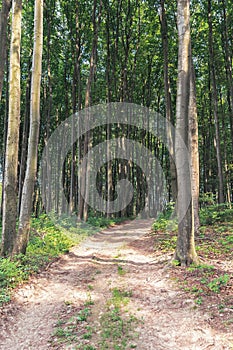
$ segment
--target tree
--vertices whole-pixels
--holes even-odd
[[[11,8],[12,2],[11,0],[3,0],[2,2],[2,6],[0,14],[0,102],[1,100],[3,85],[3,80],[5,67],[7,51],[7,39],[8,19],[9,13]]]
[[[174,149],[174,141],[172,137],[172,133],[170,129],[170,125],[173,121],[172,114],[171,87],[170,89],[169,65],[168,44],[168,34],[167,21],[165,7],[165,0],[160,0],[161,10],[160,8],[160,13],[161,31],[163,47],[164,69],[164,87],[165,95],[166,113],[166,117],[169,122],[167,131],[169,147],[170,152],[169,156],[171,179],[171,189],[173,201],[175,201],[177,196],[177,180],[175,164],[174,160],[175,156]]]
[[[219,118],[218,111],[218,96],[216,79],[215,64],[215,57],[213,43],[213,34],[212,21],[211,4],[211,0],[208,0],[208,14],[209,36],[209,58],[210,72],[212,87],[211,92],[212,92],[211,96],[213,105],[214,120],[215,126],[215,132],[216,154],[217,161],[218,177],[219,182],[218,195],[218,200],[219,204],[224,203],[224,183],[223,179],[222,160],[220,141]]]
[[[190,47],[190,60],[191,64],[190,71],[190,81],[189,104],[189,124],[190,142],[191,164],[191,176],[192,198],[193,207],[194,229],[194,234],[197,235],[199,231],[200,222],[199,217],[199,160],[198,137],[198,124],[197,111],[196,92],[195,73],[193,64],[192,55],[191,44]]]
[[[190,4],[190,0],[178,0],[177,7],[178,42],[179,47],[178,52],[178,72],[177,93],[176,116],[176,133],[182,137],[183,142],[180,142],[180,138],[176,136],[175,145],[175,152],[177,171],[177,179],[178,191],[177,200],[178,222],[178,231],[177,244],[175,254],[175,259],[179,261],[182,267],[197,261],[197,255],[195,250],[194,235],[193,204],[191,200],[191,185],[190,166],[188,157],[185,157],[186,152],[186,148],[188,148],[189,130],[189,123],[188,116],[190,92],[190,71],[191,67],[190,62],[190,47],[191,43],[190,28],[190,12],[189,8]],[[188,204],[187,209],[184,207]]]
[[[35,182],[37,171],[38,142],[39,138],[40,114],[40,96],[41,74],[43,39],[43,0],[35,0],[34,19],[34,44],[33,53],[32,76],[31,90],[30,111],[30,126],[28,148],[27,165],[21,201],[18,232],[13,251],[14,255],[21,253],[25,254],[29,238],[30,222],[32,211],[32,205]]]
[[[4,178],[3,203],[2,237],[1,255],[5,256],[12,253],[13,246],[15,241],[16,235],[17,205],[17,184],[18,162],[19,125],[20,123],[20,59],[21,33],[22,3],[21,0],[13,0],[12,27],[10,57],[10,70],[9,93],[9,107],[8,126],[5,161]]]
[[[102,9],[102,1],[100,1],[98,15],[97,14],[97,0],[95,0],[93,6],[93,14],[92,18],[93,26],[93,34],[92,49],[90,59],[90,68],[89,75],[87,80],[85,98],[85,108],[88,109],[91,105],[91,88],[94,78],[96,66],[97,54],[97,48],[99,32],[100,25],[101,21]],[[85,173],[80,173],[80,186],[84,188],[84,192],[87,199],[89,195],[89,163],[87,162]],[[87,221],[88,215],[88,205],[84,198],[80,196],[79,203],[79,213],[80,217]],[[87,131],[84,142],[84,157],[91,147],[90,142],[90,131]],[[86,120],[87,126],[89,122],[89,117],[87,109]]]

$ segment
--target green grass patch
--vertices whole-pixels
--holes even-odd
[[[132,295],[132,291],[129,291],[118,288],[112,288],[112,297],[107,301],[106,306],[106,310],[101,316],[100,320],[101,328],[100,335],[101,339],[99,347],[102,350],[112,349],[117,350],[123,350],[131,348],[135,348],[134,339],[138,337],[138,334],[134,330],[139,321],[136,317],[126,311],[125,307],[129,302]]]
[[[60,255],[66,253],[74,243],[67,235],[60,231],[47,217],[43,216],[42,219],[32,219],[29,244],[28,245],[26,255],[16,255],[13,259],[7,258],[0,258],[0,304],[10,300],[11,290],[19,284],[28,279],[30,275],[39,271],[47,265],[47,264]]]
[[[26,255],[20,255],[16,256],[12,259],[8,258],[0,258],[0,304],[10,301],[11,290],[19,284],[28,279],[33,273],[37,273],[41,270],[57,257],[65,253],[67,253],[72,246],[79,243],[88,236],[98,231],[102,228],[120,221],[114,219],[94,218],[90,218],[92,226],[81,223],[77,223],[77,217],[75,216],[69,218],[65,217],[57,218],[48,216],[44,214],[37,218],[32,218],[31,223],[30,238],[27,250]]]

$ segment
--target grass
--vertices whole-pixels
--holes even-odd
[[[200,220],[201,222],[200,233],[196,238],[196,249],[201,262],[200,264],[191,266],[187,268],[181,268],[174,263],[171,273],[171,277],[182,290],[192,296],[197,306],[201,306],[202,310],[205,310],[211,314],[211,320],[213,320],[213,324],[217,323],[223,326],[232,325],[233,293],[233,282],[231,270],[226,269],[231,263],[233,259],[233,210],[228,208],[224,205],[211,206],[200,209]],[[165,252],[171,252],[175,250],[176,234],[173,232],[170,233],[161,231],[154,232],[155,242],[155,249]]]
[[[112,297],[108,300],[106,304],[106,308],[105,312],[101,316],[100,321],[101,327],[100,338],[101,336],[100,349],[103,350],[109,349],[120,350],[124,350],[127,348],[135,348],[136,346],[133,341],[137,336],[134,330],[139,321],[132,315],[127,313],[124,308],[129,302],[133,292],[117,288],[112,288]]]
[[[68,345],[73,344],[78,342],[78,339],[89,340],[92,336],[93,332],[93,328],[87,324],[88,317],[91,315],[91,309],[84,304],[84,305],[80,307],[76,307],[73,303],[65,302],[64,307],[55,326],[55,328],[50,340],[51,347],[57,348],[57,346],[62,345]],[[82,349],[88,349],[88,345],[84,345]],[[74,349],[78,348],[78,346]]]
[[[94,218],[90,219],[95,228],[88,226],[89,225],[77,224],[76,218],[60,218],[59,221],[54,221],[59,224],[55,226],[53,218],[50,218],[46,215],[42,215],[38,218],[32,218],[31,223],[30,238],[27,250],[26,255],[20,255],[16,256],[12,259],[8,258],[0,258],[0,305],[11,300],[11,290],[30,277],[32,274],[37,273],[47,266],[48,264],[61,255],[67,253],[72,246],[78,244],[86,237],[100,230],[104,225],[113,224],[113,219]],[[1,224],[0,226],[0,234],[1,232]]]
[[[60,314],[50,341],[51,348],[57,348],[62,345],[65,349],[67,346],[72,346],[72,349],[101,350],[113,349],[116,350],[123,350],[137,348],[133,340],[137,337],[135,330],[135,328],[139,321],[125,309],[129,302],[132,295],[132,291],[116,287],[110,290],[112,295],[101,308],[101,313],[97,317],[100,323],[94,323],[92,317],[92,310],[94,303],[89,303],[91,298],[89,294],[87,301],[81,307],[77,307],[71,303],[64,302],[64,308],[61,314]]]
[[[24,281],[28,279],[30,275],[37,273],[60,255],[66,253],[74,243],[71,239],[57,228],[54,225],[48,218],[43,216],[43,223],[38,219],[33,219],[31,225],[30,240],[27,249],[26,255],[16,255],[13,259],[7,258],[0,258],[0,304],[7,302],[10,300],[12,289]]]

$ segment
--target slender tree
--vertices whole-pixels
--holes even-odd
[[[217,86],[215,66],[215,56],[213,42],[213,32],[212,17],[212,13],[211,0],[208,0],[208,14],[209,36],[209,63],[210,67],[211,85],[211,96],[213,105],[213,109],[215,128],[216,157],[217,159],[218,179],[219,184],[218,189],[218,201],[220,204],[224,202],[224,185],[222,163],[222,157],[220,143],[219,117],[218,108],[218,97]]]
[[[12,1],[10,0],[3,0],[2,2],[2,6],[0,14],[0,102],[1,100],[3,84],[3,80],[5,67],[7,51],[7,38],[8,22],[8,18],[12,3]]]
[[[190,44],[190,81],[189,104],[189,119],[190,141],[191,165],[191,175],[192,197],[193,206],[194,224],[194,235],[198,234],[199,230],[200,223],[199,216],[199,160],[198,137],[198,121],[197,112],[196,91],[195,74],[192,57],[191,46]]]
[[[160,15],[161,31],[163,48],[164,76],[164,86],[165,96],[166,112],[166,116],[167,120],[171,123],[173,122],[172,113],[171,88],[170,87],[169,66],[168,43],[168,34],[167,21],[165,7],[165,0],[160,0],[161,9],[160,10]],[[171,189],[173,200],[174,201],[176,200],[177,192],[177,182],[176,169],[174,160],[175,158],[174,145],[174,141],[172,135],[171,129],[170,128],[170,124],[168,124],[168,129],[167,131],[169,147],[169,155],[171,179]]]
[[[9,106],[8,127],[6,148],[5,163],[3,202],[2,242],[1,254],[5,256],[12,253],[13,246],[15,241],[16,235],[17,205],[17,184],[18,162],[19,125],[20,123],[20,56],[21,36],[22,0],[15,0],[13,3],[12,26],[10,58],[10,71],[9,94]]]
[[[21,253],[25,254],[29,237],[30,223],[30,219],[32,211],[32,205],[35,181],[36,178],[37,166],[38,142],[39,138],[40,114],[40,95],[41,73],[43,38],[43,0],[35,0],[34,17],[34,44],[33,53],[32,76],[31,90],[30,111],[30,126],[28,147],[27,166],[23,189],[20,209],[19,226],[16,242],[12,253],[17,254]]]
[[[97,47],[101,20],[102,10],[102,1],[100,1],[98,12],[97,16],[97,1],[95,0],[93,7],[93,14],[92,18],[93,26],[93,34],[92,49],[90,59],[90,68],[88,77],[87,81],[85,97],[85,108],[90,107],[91,103],[91,88],[94,78],[96,66],[97,54]],[[88,161],[85,170],[85,174],[80,174],[80,184],[84,189],[85,195],[87,199],[89,195],[89,164]],[[79,210],[79,214],[81,218],[83,218],[85,222],[88,217],[88,205],[86,201],[80,196]],[[84,157],[91,146],[90,143],[90,131],[88,131],[85,136],[84,143]],[[89,120],[88,110],[86,116],[86,122],[88,126]]]
[[[189,160],[185,156],[188,147],[189,129],[189,122],[188,117],[190,89],[190,47],[191,43],[190,30],[190,0],[178,0],[177,7],[178,42],[179,47],[178,54],[178,72],[177,93],[176,116],[176,133],[182,137],[184,143],[181,143],[179,137],[176,137],[175,146],[175,151],[177,171],[177,175],[178,193],[177,198],[178,220],[178,233],[177,244],[175,254],[175,259],[179,261],[182,266],[186,266],[197,260],[197,255],[195,250],[194,235],[193,204],[191,198],[191,181]],[[188,204],[187,209],[184,207]]]

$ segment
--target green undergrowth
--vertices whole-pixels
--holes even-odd
[[[174,211],[174,203],[169,203],[165,209],[164,210],[164,211],[159,214],[152,226],[152,228],[155,233],[158,232],[166,232],[168,233],[177,231],[177,219],[175,218]]]
[[[212,205],[204,207],[200,209],[200,221],[202,226],[218,224],[218,223],[227,222],[232,222],[233,220],[233,208],[228,204],[221,204],[219,205]]]
[[[0,304],[10,301],[11,290],[24,281],[28,279],[30,275],[37,273],[60,255],[68,252],[71,247],[74,243],[67,235],[54,225],[52,221],[48,217],[43,215],[40,219],[32,219],[30,234],[30,238],[26,253],[25,255],[21,254],[13,257],[12,259],[8,258],[0,258]]]
[[[186,268],[179,267],[174,263],[171,272],[171,277],[182,290],[193,296],[196,305],[210,313],[212,322],[222,326],[232,326],[233,322],[232,314],[233,308],[233,285],[232,270],[227,267],[230,267],[233,259],[233,210],[224,205],[211,206],[200,209],[200,217],[201,225],[199,235],[195,236],[196,250],[200,259],[200,263]],[[155,250],[159,249],[165,252],[170,251],[174,251],[177,233],[164,231],[158,231],[154,233],[155,241]]]
[[[31,223],[30,238],[27,250],[26,255],[18,255],[11,259],[9,258],[0,258],[0,305],[5,302],[9,301],[11,297],[11,291],[18,285],[29,278],[29,276],[40,271],[62,254],[67,253],[72,246],[78,244],[86,237],[98,231],[102,228],[114,224],[113,220],[94,218],[91,219],[92,225],[86,225],[82,223],[77,223],[77,218],[60,218],[59,220],[49,217],[46,215],[42,215],[38,218],[32,218]]]
[[[212,205],[201,209],[200,210],[200,218],[201,226],[199,235],[195,237],[196,243],[196,250],[201,257],[210,259],[215,258],[233,259],[232,253],[233,251],[233,210],[226,205]],[[156,251],[164,252],[171,252],[175,250],[177,237],[177,223],[175,219],[171,220],[171,209],[168,210],[163,213],[162,212],[152,226],[153,230],[152,234],[153,234],[155,241],[154,247]]]

